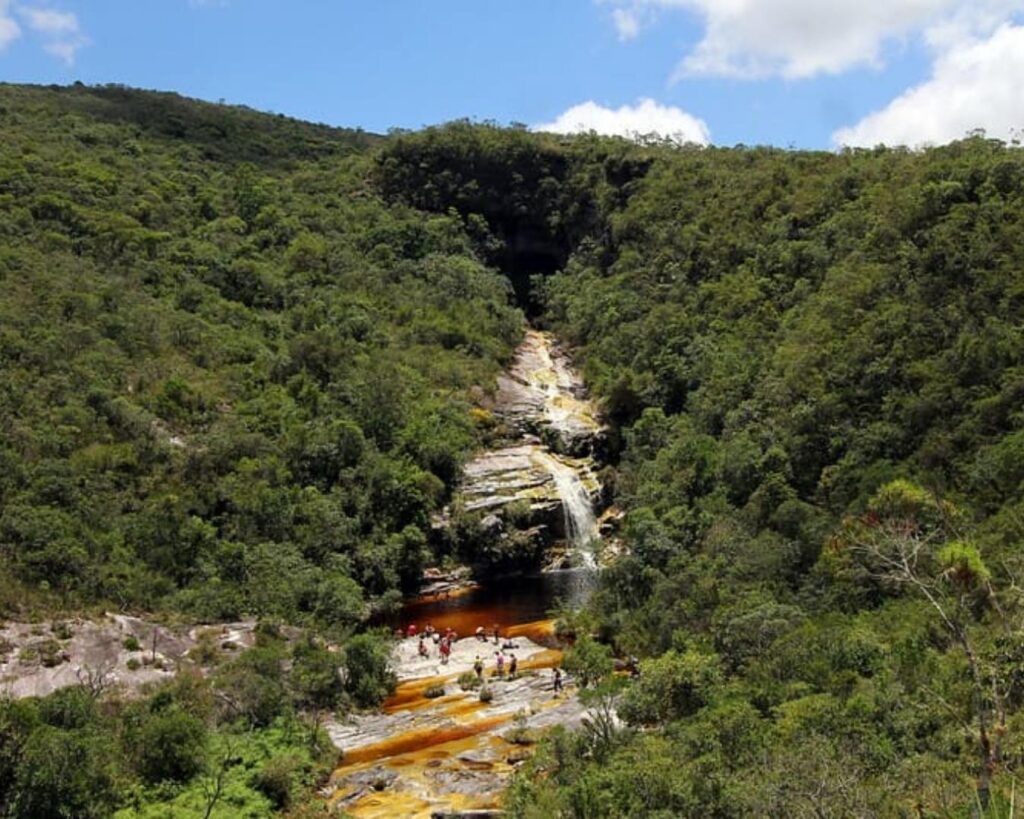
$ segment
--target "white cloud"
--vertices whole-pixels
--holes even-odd
[[[74,63],[78,50],[91,42],[81,30],[77,16],[73,13],[47,8],[20,6],[17,10],[29,28],[41,35],[44,40],[43,47],[45,51],[70,65]]]
[[[703,24],[703,37],[681,61],[673,76],[714,75],[752,78],[776,75],[794,79],[841,72],[857,66],[881,66],[884,46],[919,35],[932,45],[990,32],[1014,13],[1024,9],[1024,0],[596,0],[601,4],[614,6],[612,16],[621,38],[636,37],[642,27],[668,11],[685,11],[697,16]]]
[[[612,13],[612,18],[619,35],[620,40],[626,41],[636,38],[640,32],[641,22],[636,11],[624,8],[615,8]]]
[[[1005,24],[987,38],[957,43],[937,58],[930,78],[922,84],[905,92],[883,109],[869,115],[851,127],[838,130],[832,137],[836,145],[873,146],[881,143],[915,146],[948,142],[963,137],[971,130],[982,128],[992,137],[1007,139],[1024,130],[1024,26]]]
[[[77,18],[74,13],[57,11],[58,10],[23,7],[19,10],[24,16],[29,26],[36,31],[55,34],[77,33],[79,29]]]
[[[19,26],[15,19],[9,15],[9,3],[5,0],[0,0],[0,51],[2,51],[22,34]]]
[[[704,121],[676,107],[662,105],[651,99],[642,99],[634,106],[625,105],[616,109],[608,108],[591,101],[573,106],[551,122],[533,126],[533,130],[567,134],[593,131],[605,135],[615,135],[636,138],[653,134],[681,143],[707,144],[710,140],[710,132]]]

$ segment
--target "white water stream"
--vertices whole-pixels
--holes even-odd
[[[565,524],[566,538],[574,552],[578,555],[584,567],[590,569],[597,569],[597,562],[593,547],[599,536],[597,523],[594,515],[592,502],[577,470],[562,461],[547,451],[539,451],[534,454],[535,458],[551,475],[562,503]]]

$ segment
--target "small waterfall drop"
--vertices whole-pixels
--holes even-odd
[[[588,569],[597,569],[597,563],[593,550],[593,546],[599,536],[591,499],[576,470],[548,452],[538,452],[534,455],[551,475],[562,504],[565,523],[566,537],[573,550],[579,557],[584,567]]]

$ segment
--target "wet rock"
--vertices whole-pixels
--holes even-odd
[[[495,401],[497,413],[522,434],[538,434],[557,451],[575,455],[585,455],[593,452],[593,442],[602,436],[604,428],[597,417],[595,406],[587,399],[585,388],[566,351],[547,333],[531,330],[526,335],[508,372],[499,378]]]
[[[433,785],[437,793],[445,795],[458,794],[465,796],[484,796],[496,793],[503,787],[504,781],[503,777],[489,772],[456,768],[445,768],[430,772],[429,776],[433,781]]]

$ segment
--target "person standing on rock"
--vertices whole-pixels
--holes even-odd
[[[563,689],[562,676],[562,671],[558,668],[554,668],[554,691],[556,695],[560,693]]]
[[[479,680],[483,680],[483,675],[484,665],[479,655],[477,655],[474,664],[473,668]]]
[[[504,677],[504,669],[505,659],[504,654],[499,651],[495,654],[497,654],[496,663],[497,675],[500,679]]]
[[[441,664],[447,664],[449,660],[451,649],[449,639],[445,638],[441,640],[440,644]]]
[[[510,657],[509,672],[509,680],[515,680],[517,673],[518,662],[515,655],[511,653]]]

